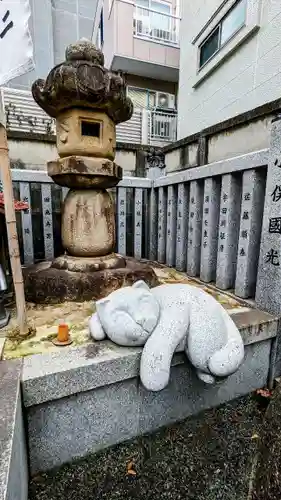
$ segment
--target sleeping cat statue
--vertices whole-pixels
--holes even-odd
[[[144,346],[141,358],[140,377],[145,389],[153,391],[159,391],[166,387],[169,381],[172,356],[179,345],[181,345],[191,363],[195,368],[198,376],[203,382],[211,384],[222,378],[233,374],[239,367],[243,361],[244,355],[244,347],[242,338],[236,326],[224,308],[211,296],[199,288],[185,284],[164,284],[151,289],[142,281],[138,281],[130,287],[121,288],[113,292],[107,297],[96,302],[96,313],[90,318],[89,325],[90,333],[94,340],[101,340],[107,337],[118,345],[125,346]]]

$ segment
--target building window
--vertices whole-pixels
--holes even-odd
[[[245,24],[246,18],[246,8],[247,0],[238,0],[225,16],[224,16],[220,22],[202,43],[199,48],[200,53],[199,62],[199,69],[205,65]]]
[[[219,49],[220,35],[220,26],[218,26],[215,29],[206,40],[205,40],[200,48],[200,68],[215,54],[216,54]]]
[[[156,104],[156,92],[148,89],[139,88],[135,87],[128,86],[127,89],[128,96],[132,99],[133,102],[135,107],[140,108],[152,109]]]
[[[135,34],[139,36],[143,36],[162,41],[173,42],[174,35],[173,31],[175,27],[174,24],[176,23],[175,19],[171,16],[171,4],[165,2],[161,0],[136,0],[135,3],[134,26]]]

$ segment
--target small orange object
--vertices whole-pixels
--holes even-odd
[[[127,472],[127,475],[134,476],[138,475],[137,474],[136,471],[135,471],[131,469],[130,468]]]
[[[69,326],[63,321],[62,320],[59,324],[58,329],[58,333],[56,338],[52,341],[54,345],[59,346],[63,346],[70,345],[72,342],[72,340],[69,333]]]
[[[137,476],[137,474],[135,470],[135,465],[133,461],[130,461],[127,465],[127,471],[126,475],[129,476],[133,476],[133,477]]]

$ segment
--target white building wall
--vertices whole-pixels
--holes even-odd
[[[178,106],[179,118],[178,139],[182,138],[214,124],[281,97],[281,0],[248,0],[248,8],[255,10],[258,18],[259,28],[238,46],[230,56],[225,60],[195,88],[192,87],[196,81],[198,49],[198,44],[192,42],[217,9],[223,4],[222,0],[201,0],[197,2],[187,0],[183,1],[183,17],[181,25],[181,52]],[[219,61],[220,52],[213,58]],[[229,7],[233,4],[233,0],[228,0]],[[236,34],[230,43],[235,44]]]

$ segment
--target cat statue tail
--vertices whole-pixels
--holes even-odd
[[[244,345],[243,340],[238,329],[231,318],[225,310],[222,310],[223,317],[228,334],[228,340],[226,344],[212,355],[210,357],[208,361],[208,368],[211,374],[216,377],[226,377],[236,372],[243,361],[245,353],[244,352]]]

